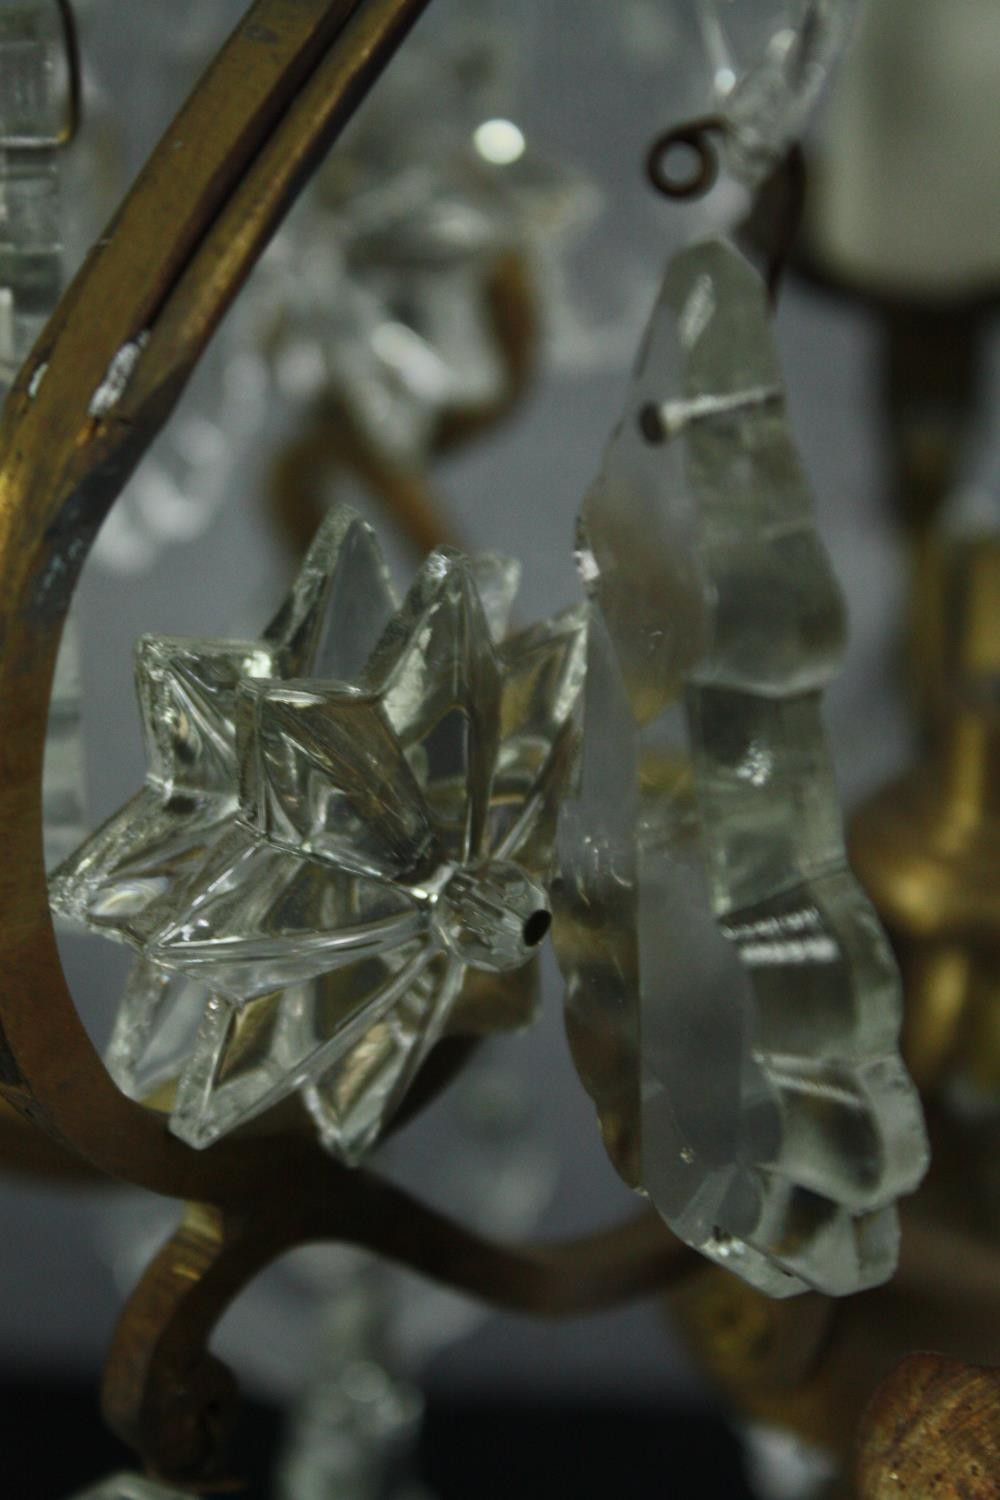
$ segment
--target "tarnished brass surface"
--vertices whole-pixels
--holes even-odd
[[[1000,759],[1000,540],[985,539],[942,552],[938,567],[941,607],[934,632],[941,641],[928,698],[937,705],[927,757],[912,773],[874,798],[856,817],[851,834],[851,858],[893,938],[903,967],[906,997],[905,1051],[919,1086],[926,1092],[957,1073],[973,1083],[987,1097],[1000,1095]]]
[[[91,1186],[106,1179],[73,1151],[63,1148],[49,1135],[35,1126],[4,1100],[0,1098],[0,1171],[5,1176],[24,1178],[35,1183],[41,1180],[57,1185],[74,1186]]]
[[[0,1095],[93,1169],[152,1190],[203,1204],[152,1268],[127,1312],[108,1370],[107,1407],[115,1422],[165,1474],[200,1475],[214,1463],[233,1385],[204,1347],[221,1309],[271,1257],[305,1240],[333,1238],[363,1246],[500,1305],[543,1314],[570,1313],[653,1290],[688,1263],[689,1257],[653,1215],[595,1238],[545,1251],[513,1250],[482,1241],[374,1177],[341,1167],[283,1119],[198,1154],[167,1133],[162,1117],[129,1101],[114,1088],[80,1022],[62,974],[48,908],[41,836],[41,776],[49,690],[61,628],[91,538],[133,468],[166,420],[219,319],[300,186],[428,0],[257,0],[168,132],[63,301],[15,384],[0,424],[0,823],[6,838],[0,873]],[[462,1055],[451,1053],[416,1101],[430,1097]]]
[[[222,1473],[237,1388],[227,1369],[208,1351],[209,1336],[228,1305],[263,1268],[296,1245],[334,1238],[367,1245],[496,1306],[545,1317],[569,1316],[649,1292],[687,1274],[697,1262],[696,1254],[667,1235],[655,1214],[643,1215],[625,1227],[565,1245],[521,1251],[515,1256],[431,1212],[389,1184],[371,1184],[360,1194],[338,1193],[322,1204],[290,1196],[275,1214],[235,1213],[195,1206],[147,1271],[127,1305],[107,1361],[103,1397],[104,1417],[155,1473],[174,1481],[207,1480]]]
[[[715,1385],[743,1419],[790,1432],[833,1455],[848,1473],[852,1467],[859,1425],[877,1388],[913,1349],[936,1349],[961,1364],[987,1364],[1000,1348],[1000,1249],[988,1238],[929,1215],[922,1205],[904,1207],[901,1261],[897,1277],[885,1287],[839,1303],[813,1297],[774,1303],[715,1269],[705,1269],[682,1282],[669,1296],[670,1317]],[[1000,1403],[982,1419],[993,1423],[989,1439],[1000,1453]],[[913,1488],[913,1500],[934,1500],[936,1491]],[[1000,1479],[1000,1463],[991,1472]]]
[[[915,1354],[906,1359],[881,1386],[866,1414],[861,1433],[858,1466],[859,1500],[983,1500],[997,1500],[1000,1495],[1000,1370],[970,1367],[932,1354]]]

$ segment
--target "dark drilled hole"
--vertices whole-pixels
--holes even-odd
[[[640,410],[638,418],[638,424],[641,435],[648,443],[656,445],[664,443],[667,438],[667,432],[660,408],[652,403],[648,403]]]
[[[534,913],[525,921],[523,929],[523,936],[525,944],[530,947],[537,946],[546,937],[551,925],[551,914],[543,909]]]

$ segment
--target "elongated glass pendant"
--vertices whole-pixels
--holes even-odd
[[[761,279],[730,245],[714,240],[682,254],[671,267],[650,327],[625,413],[581,516],[579,559],[591,602],[583,752],[578,793],[562,814],[557,940],[568,981],[568,1026],[580,1073],[598,1105],[608,1149],[626,1180],[647,1193],[676,1234],[769,1293],[781,1296],[810,1286],[837,1295],[882,1282],[895,1268],[897,1234],[895,1199],[918,1184],[928,1161],[919,1102],[899,1057],[900,987],[887,940],[846,862],[840,816],[821,716],[822,693],[840,665],[844,640],[842,600],[815,528],[808,489],[793,443]]]

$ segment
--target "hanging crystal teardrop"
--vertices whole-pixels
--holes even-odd
[[[623,1177],[646,1190],[675,1233],[767,1292],[781,1296],[810,1285],[833,1295],[883,1282],[896,1264],[896,1198],[917,1186],[928,1160],[919,1103],[898,1054],[900,984],[884,934],[846,864],[836,792],[820,715],[821,693],[839,668],[845,632],[841,599],[814,524],[808,489],[792,442],[762,282],[742,256],[720,241],[681,254],[667,274],[626,410],[581,516],[580,563],[592,602],[583,752],[578,790],[561,819],[556,937],[568,981],[568,1024],[578,1067],[598,1106],[606,1141]]]

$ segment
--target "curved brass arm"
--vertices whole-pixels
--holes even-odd
[[[289,1184],[291,1172],[305,1192],[335,1192],[337,1175],[316,1148],[292,1141],[232,1142],[200,1156],[169,1136],[159,1119],[125,1099],[113,1086],[80,1024],[61,970],[48,911],[41,839],[41,772],[51,674],[66,609],[91,538],[133,468],[166,420],[216,325],[316,161],[349,116],[428,0],[257,0],[168,132],[69,291],[17,380],[0,423],[0,823],[6,840],[0,872],[0,1089],[11,1103],[102,1171],[170,1195],[231,1204]]]
[[[369,1248],[502,1308],[555,1318],[588,1311],[658,1289],[702,1264],[699,1256],[669,1235],[655,1214],[645,1214],[621,1228],[562,1245],[509,1251],[480,1238],[420,1204],[392,1185],[368,1183],[362,1191],[303,1208],[292,1200],[272,1213],[248,1217],[194,1205],[147,1271],[125,1309],[106,1367],[102,1404],[108,1424],[137,1451],[153,1472],[174,1482],[211,1480],[223,1471],[228,1433],[235,1408],[236,1386],[227,1369],[208,1350],[209,1339],[226,1308],[269,1263],[296,1246],[331,1239]]]

